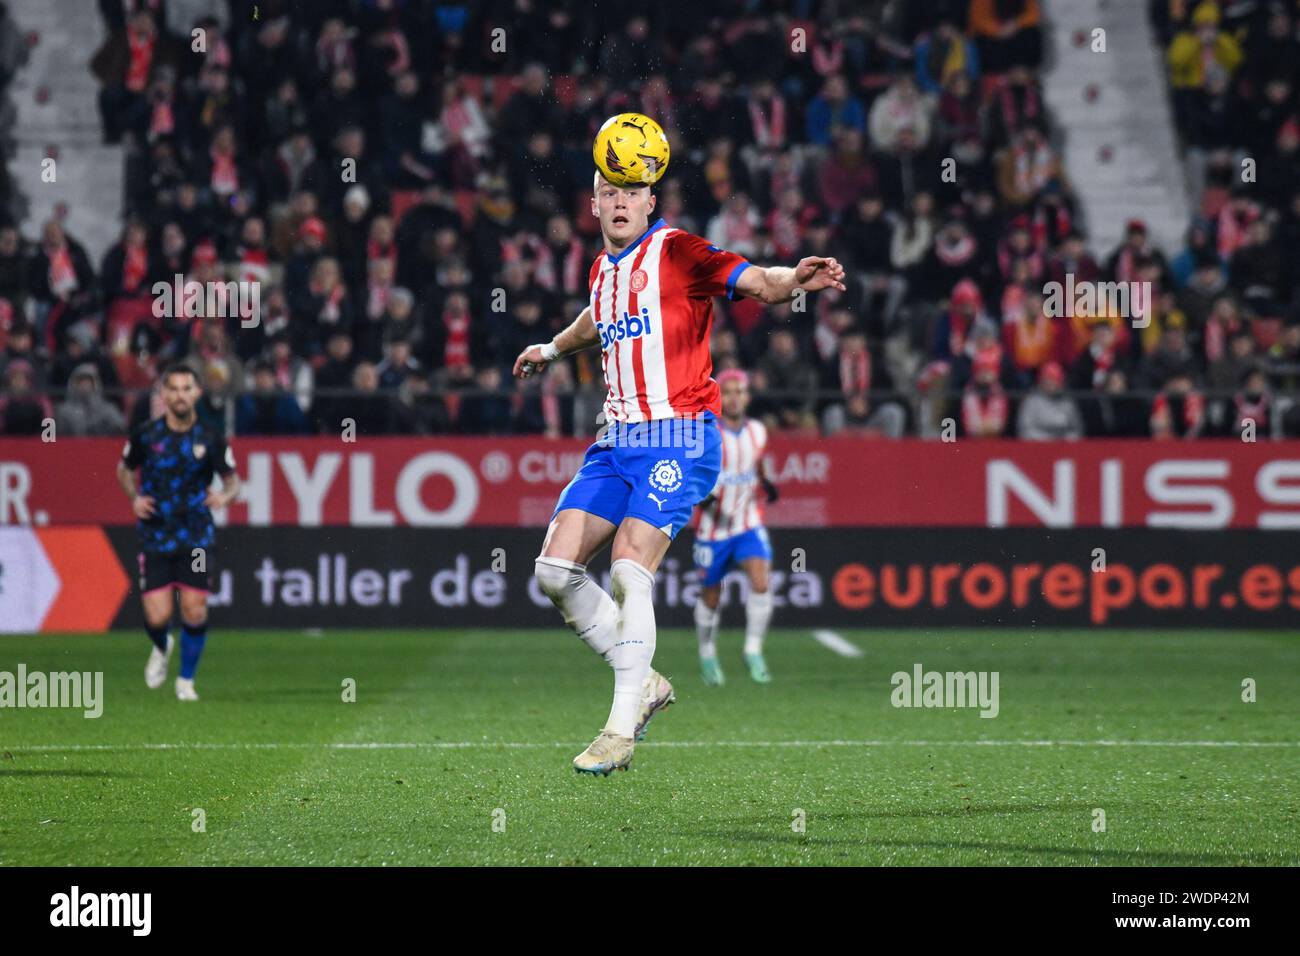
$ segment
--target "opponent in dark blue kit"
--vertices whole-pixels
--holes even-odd
[[[226,507],[240,491],[233,456],[224,436],[198,420],[194,409],[202,390],[194,370],[180,364],[169,367],[162,376],[164,415],[139,427],[129,438],[117,470],[118,481],[132,502],[140,535],[139,580],[147,632],[154,645],[144,672],[147,685],[156,689],[164,683],[174,641],[169,631],[174,609],[174,592],[179,592],[181,625],[181,667],[175,686],[178,700],[197,700],[193,679],[206,637],[215,530],[210,508]],[[222,490],[210,490],[214,474],[222,476]],[[140,470],[139,485],[134,476]]]

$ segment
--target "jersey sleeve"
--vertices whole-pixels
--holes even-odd
[[[687,233],[678,233],[671,237],[670,258],[686,286],[688,295],[694,297],[711,297],[724,295],[730,299],[734,299],[736,282],[745,269],[752,265],[742,256],[722,249],[697,236]]]
[[[129,436],[123,448],[122,461],[127,468],[133,471],[145,463],[147,452],[147,443],[144,439],[142,429],[137,427]]]
[[[215,446],[212,462],[212,467],[214,472],[224,478],[235,471],[235,462],[233,450],[225,438],[220,438]]]

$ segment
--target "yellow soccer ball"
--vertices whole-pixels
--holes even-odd
[[[668,166],[670,155],[670,147],[664,131],[653,119],[638,113],[623,113],[609,118],[598,131],[593,146],[593,159],[601,175],[614,186],[624,187],[654,184],[663,176]]]

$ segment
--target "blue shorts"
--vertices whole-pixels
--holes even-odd
[[[694,507],[712,491],[721,468],[721,435],[714,416],[707,411],[701,417],[667,419],[633,424],[613,423],[603,436],[588,448],[582,466],[562,492],[551,518],[565,509],[576,509],[601,517],[617,526],[627,517],[636,517],[662,530],[671,540],[689,523]]]
[[[693,556],[696,567],[704,572],[703,582],[706,587],[719,584],[731,567],[746,559],[758,557],[771,561],[772,552],[767,531],[761,527],[756,527],[728,538],[711,541],[696,541],[693,550]]]

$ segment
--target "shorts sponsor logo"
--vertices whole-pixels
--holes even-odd
[[[681,487],[683,479],[683,472],[676,459],[661,459],[655,465],[650,474],[649,481],[652,487],[659,491],[666,493],[673,493]]]

